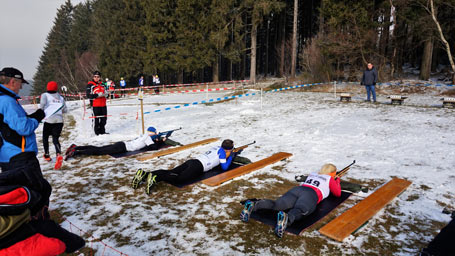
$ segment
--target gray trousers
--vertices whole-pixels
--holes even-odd
[[[318,200],[318,197],[316,193],[312,188],[302,186],[298,186],[292,188],[283,195],[276,200],[272,200],[266,199],[260,200],[255,203],[253,211],[264,209],[268,209],[278,211],[288,211],[288,225],[290,225],[294,222],[312,213],[316,208]]]

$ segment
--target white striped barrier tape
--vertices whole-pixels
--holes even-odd
[[[158,109],[151,111],[144,112],[144,115],[154,113],[167,111],[175,109],[178,109],[195,105],[202,104],[217,102],[231,99],[240,98],[251,96],[258,95],[258,93],[247,93],[245,94],[237,95],[222,97],[196,102],[183,104],[184,105],[178,105],[162,109]],[[265,93],[276,92],[292,89],[297,88],[307,87],[310,86],[324,84],[322,83],[314,83],[310,84],[306,84],[293,86],[265,91]],[[93,117],[88,117],[91,118],[104,117],[106,116],[91,116]],[[128,115],[128,113],[124,113],[124,115]]]
[[[151,111],[144,112],[144,114],[148,114],[165,111],[175,109],[177,109],[190,106],[201,104],[211,103],[221,101],[238,98],[256,95],[258,93],[246,93],[246,94],[230,96],[222,97],[213,99],[205,100],[198,102],[189,103],[181,105],[174,106],[172,107],[168,107],[163,109],[159,109]]]
[[[181,105],[177,105],[172,107],[168,107],[163,109],[159,109],[151,111],[144,112],[144,114],[149,114],[159,112],[167,111],[169,110],[182,108],[195,105],[202,104],[211,103],[225,100],[239,98],[251,96],[258,95],[258,93],[245,93],[247,94],[236,95],[217,98],[190,103],[185,104]],[[265,91],[266,93],[283,91],[286,90],[297,88],[306,87],[314,85],[319,85],[323,83],[314,83],[312,84],[307,84],[292,86],[284,88],[280,88],[267,91]]]
[[[376,83],[376,85],[386,85],[409,86],[433,86],[438,87],[445,86],[450,87],[455,86],[455,85],[451,84],[442,84],[424,83]],[[355,84],[359,85],[361,83],[359,82],[338,82],[335,84]],[[329,82],[332,83],[336,83],[334,82]]]
[[[231,87],[229,88],[221,88],[205,89],[183,90],[185,91],[176,91],[160,92],[159,94],[167,94],[184,93],[191,93],[204,92],[221,91],[230,90],[234,90],[238,88],[234,87]],[[158,93],[152,92],[146,92],[148,93],[143,93],[146,94],[152,95]]]
[[[311,84],[307,84],[292,86],[281,88],[279,88],[271,90],[265,91],[265,93],[276,92],[287,90],[291,89],[300,88],[316,85],[320,85],[325,83],[313,83]]]

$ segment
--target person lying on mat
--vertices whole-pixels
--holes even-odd
[[[301,185],[292,188],[276,200],[263,199],[258,201],[248,200],[245,202],[244,207],[240,215],[241,221],[248,222],[250,216],[253,211],[268,209],[278,211],[277,217],[277,221],[274,232],[280,238],[283,236],[287,226],[289,226],[293,223],[312,213],[316,208],[317,204],[329,196],[330,193],[337,197],[341,196],[340,180],[338,177],[334,178],[336,174],[336,167],[332,164],[328,163],[328,164],[323,165],[319,173],[311,173]]]
[[[157,150],[161,148],[166,145],[174,146],[177,145],[181,145],[180,143],[173,141],[168,138],[173,131],[162,134],[158,133],[154,127],[150,126],[147,130],[147,133],[142,135],[135,139],[130,141],[121,141],[110,145],[100,146],[86,145],[88,146],[78,146],[73,144],[66,150],[65,157],[65,161],[72,157],[80,155],[97,155],[118,154],[125,153],[129,151],[144,150]]]
[[[151,172],[147,172],[141,169],[137,171],[132,181],[133,190],[137,188],[141,182],[146,181],[146,194],[150,194],[152,188],[156,183],[161,181],[176,182],[180,182],[185,181],[193,177],[201,175],[205,172],[209,171],[220,165],[223,170],[228,170],[233,160],[243,150],[237,151],[234,148],[234,141],[227,139],[222,142],[221,146],[213,147],[203,154],[198,156],[194,159],[187,160],[187,161],[171,170],[156,170]]]

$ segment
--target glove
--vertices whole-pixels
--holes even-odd
[[[38,122],[38,123],[42,121],[42,118],[43,120],[45,116],[45,112],[41,109],[39,109],[33,113],[29,115],[28,116],[28,117],[36,119]]]
[[[96,97],[104,97],[104,93],[97,93],[98,96]]]
[[[237,150],[236,155],[240,155],[243,151],[243,149],[242,149],[238,151]]]

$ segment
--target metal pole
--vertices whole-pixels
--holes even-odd
[[[336,83],[338,82],[334,81],[334,96],[336,100]]]
[[[206,83],[206,102],[208,99],[208,83]]]

